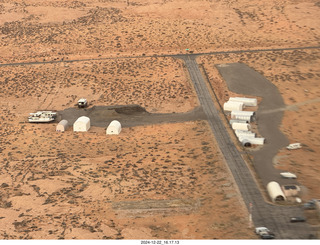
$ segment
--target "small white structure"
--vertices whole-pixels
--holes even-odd
[[[225,103],[224,104],[224,111],[242,111],[244,107],[243,103],[241,102],[233,102],[229,101]]]
[[[257,137],[253,138],[248,138],[248,140],[249,140],[251,144],[256,145],[263,145],[265,142],[265,138],[260,137]]]
[[[241,135],[237,136],[240,142],[243,143],[245,139],[245,142],[249,142],[252,145],[263,145],[265,140],[264,138],[257,138],[251,135]]]
[[[66,120],[61,120],[56,127],[56,131],[59,132],[63,132],[67,129],[69,125],[68,126],[68,121]]]
[[[295,179],[298,177],[294,174],[289,172],[283,172],[279,174],[284,178],[289,179]]]
[[[301,143],[294,143],[289,145],[286,147],[288,150],[298,149],[301,148]]]
[[[121,125],[119,121],[115,120],[113,120],[109,125],[107,128],[106,133],[108,135],[116,135],[120,134],[121,130]]]
[[[236,102],[241,102],[245,105],[243,106],[257,106],[257,100],[256,98],[252,98],[238,97],[231,97],[230,96],[229,101]]]
[[[235,111],[235,110],[231,112],[231,119],[242,120],[249,121],[249,122],[253,121],[255,116],[255,112],[253,111]]]
[[[277,182],[273,181],[267,184],[267,190],[271,199],[273,202],[280,201],[285,201],[286,199],[286,198],[280,186]]]
[[[249,123],[249,121],[236,119],[231,119],[229,122],[231,126],[233,123]]]
[[[240,130],[236,129],[238,130],[234,130],[237,137],[246,137],[255,138],[256,134],[250,131]]]
[[[90,118],[89,118],[85,116],[81,116],[83,117],[79,117],[73,125],[73,130],[76,132],[85,132],[89,130],[90,126]]]
[[[232,125],[232,129],[237,130],[243,130],[247,131],[251,129],[251,128],[250,124],[246,123],[233,123]]]

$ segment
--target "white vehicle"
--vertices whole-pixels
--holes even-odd
[[[52,111],[39,111],[35,113],[30,113],[28,119],[29,122],[51,122],[55,120],[57,116],[57,113]]]
[[[298,177],[294,174],[289,172],[283,172],[279,174],[284,178],[289,179],[295,179]]]
[[[87,107],[88,103],[86,99],[84,98],[80,98],[82,99],[79,99],[77,104],[78,106],[78,108],[83,108]]]
[[[286,147],[288,150],[292,150],[301,148],[301,143],[294,143],[292,144],[291,144]]]
[[[259,235],[261,235],[261,234],[270,232],[270,230],[268,228],[264,227],[256,227],[255,229],[255,233]]]
[[[264,227],[256,227],[255,229],[255,233],[261,237],[261,239],[274,239],[275,237],[274,233],[269,230],[268,228]]]

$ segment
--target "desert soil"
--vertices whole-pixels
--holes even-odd
[[[151,113],[181,113],[190,111],[199,105],[182,61],[168,57],[151,57],[155,55],[249,49],[315,46],[319,43],[319,2],[314,0],[300,1],[253,1],[249,0],[233,1],[178,0],[174,1],[146,0],[122,1],[94,0],[66,1],[48,0],[10,1],[2,0],[0,4],[0,64],[27,62],[86,60],[79,62],[63,62],[59,63],[0,67],[1,98],[0,157],[0,238],[5,239],[156,239],[256,239],[248,225],[248,214],[206,121],[194,121],[171,124],[152,125],[124,128],[119,136],[106,136],[104,128],[92,127],[88,133],[75,133],[70,129],[62,134],[55,133],[55,124],[29,124],[26,119],[29,113],[41,109],[63,110],[74,106],[78,98],[85,97],[94,105],[115,105],[138,104]],[[302,142],[304,147],[300,150],[289,152],[283,149],[275,163],[277,167],[297,173],[300,181],[308,189],[305,198],[319,197],[319,135],[319,72],[320,52],[316,49],[310,50],[201,56],[197,61],[203,64],[221,104],[231,95],[214,65],[231,62],[244,62],[264,75],[278,87],[288,106],[281,127],[291,142]],[[124,58],[129,56],[152,56],[141,58]]]

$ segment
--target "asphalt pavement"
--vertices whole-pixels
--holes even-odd
[[[207,116],[209,124],[214,134],[215,138],[224,157],[228,167],[233,176],[245,204],[252,218],[253,222],[256,227],[261,226],[267,227],[275,233],[277,239],[308,239],[316,237],[316,230],[307,223],[290,223],[290,217],[297,216],[303,216],[303,209],[299,206],[288,206],[276,205],[265,199],[261,193],[256,181],[246,163],[237,149],[229,135],[219,114],[219,110],[214,103],[208,86],[202,75],[198,65],[195,59],[196,55],[182,55],[178,57],[184,60],[196,92],[203,110]],[[239,73],[247,71],[253,75],[255,79],[244,76],[245,80],[250,79],[253,81],[260,80],[261,77],[244,65],[240,65]],[[266,82],[261,80],[261,86],[267,86],[262,88],[272,95],[273,88],[268,86]],[[276,128],[282,116],[279,114],[274,120],[274,124],[272,128]],[[230,75],[235,77],[241,74],[234,73],[234,75],[231,70]],[[286,145],[286,139],[285,139],[278,145]],[[253,88],[249,88],[253,91],[259,91],[259,88]],[[271,130],[267,127],[262,130]],[[281,104],[282,98],[278,98]],[[236,81],[234,84],[237,85]]]
[[[289,143],[289,141],[283,133],[279,129],[280,124],[283,117],[283,109],[285,106],[282,96],[276,86],[274,85],[259,73],[245,64],[241,63],[230,63],[216,66],[222,76],[226,82],[229,90],[233,92],[249,96],[254,96],[261,97],[263,101],[258,105],[258,109],[256,112],[256,121],[260,135],[265,138],[265,144],[260,150],[252,152],[253,157],[253,164],[256,171],[264,186],[266,186],[270,181],[275,181],[282,185],[283,184],[298,184],[295,180],[281,178],[280,171],[274,168],[273,163],[273,159],[280,149],[286,147]]]

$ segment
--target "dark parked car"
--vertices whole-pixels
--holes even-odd
[[[273,233],[264,233],[260,235],[261,239],[274,239],[275,237]]]
[[[301,217],[291,217],[290,220],[290,222],[304,222],[307,220],[305,218]]]

